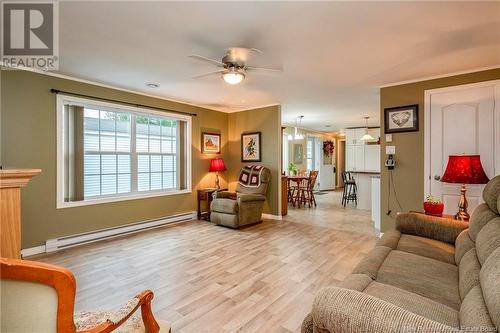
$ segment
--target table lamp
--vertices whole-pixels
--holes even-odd
[[[216,172],[216,179],[215,183],[217,190],[220,190],[219,180],[218,173],[222,171],[225,171],[226,169],[224,162],[225,161],[221,158],[215,158],[210,161],[210,165],[209,172]]]
[[[454,218],[458,220],[468,221],[470,217],[467,211],[466,187],[465,184],[486,184],[489,180],[483,169],[479,155],[450,155],[445,172],[441,179],[442,182],[449,183],[462,183],[460,199],[458,206],[459,209]]]

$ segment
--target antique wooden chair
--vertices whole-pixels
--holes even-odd
[[[64,268],[42,263],[24,260],[0,258],[0,277],[1,313],[2,317],[0,329],[1,332],[17,333],[25,332],[92,333],[123,332],[170,333],[170,324],[155,320],[151,308],[151,302],[153,298],[153,292],[149,290],[141,292],[116,312],[83,312],[79,315],[74,315],[74,308],[76,289],[76,282],[72,273]],[[138,317],[132,314],[141,307],[142,322]]]

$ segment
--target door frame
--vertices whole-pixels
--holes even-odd
[[[494,174],[500,173],[500,144],[496,144],[500,141],[500,126],[496,126],[500,123],[500,79],[485,81],[475,83],[452,86],[440,88],[424,90],[424,200],[426,199],[427,193],[430,193],[431,181],[431,160],[430,156],[431,152],[431,121],[430,117],[431,103],[431,95],[433,94],[457,91],[474,88],[490,87],[494,87],[494,117],[495,121],[494,126],[494,149],[495,153],[494,162]]]

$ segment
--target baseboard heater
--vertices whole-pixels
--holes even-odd
[[[115,237],[127,234],[135,233],[146,230],[162,226],[168,224],[188,221],[196,219],[196,212],[190,212],[188,213],[180,214],[158,219],[144,221],[95,231],[57,238],[55,239],[50,239],[46,241],[45,252],[52,252],[76,246],[98,241]]]

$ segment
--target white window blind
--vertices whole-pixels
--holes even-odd
[[[164,116],[159,112],[153,113],[149,111],[107,103],[99,103],[71,97],[60,102],[62,111],[58,123],[63,123],[59,127],[64,133],[58,143],[61,147],[61,169],[70,169],[58,171],[58,179],[62,178],[63,202],[83,201],[116,198],[126,198],[130,196],[146,196],[150,194],[181,192],[187,190],[190,162],[190,155],[185,141],[190,134],[190,118],[172,115]],[[71,193],[82,193],[79,197]],[[81,168],[77,168],[79,163],[83,164]]]

